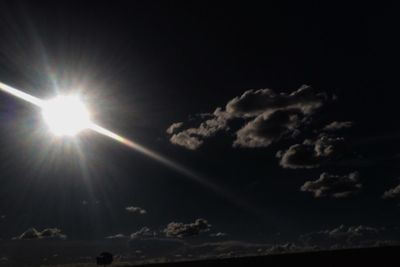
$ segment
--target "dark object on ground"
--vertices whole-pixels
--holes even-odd
[[[352,266],[383,266],[387,267],[394,266],[399,266],[400,246],[394,247],[382,247],[339,250],[312,252],[284,254],[275,255],[234,258],[209,260],[202,260],[190,262],[184,262],[146,265],[146,267],[158,266],[163,267],[206,267],[210,266],[227,267],[247,267],[260,266],[267,267],[280,266],[278,267],[288,266],[292,267],[301,266],[335,267]]]
[[[107,252],[103,252],[99,255],[101,256],[96,257],[97,266],[98,265],[104,265],[102,266],[110,265],[113,261],[113,255],[111,253]]]

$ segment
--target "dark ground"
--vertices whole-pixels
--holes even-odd
[[[303,253],[285,254],[254,257],[235,258],[214,260],[206,260],[190,262],[171,263],[148,265],[145,266],[181,267],[186,266],[190,267],[211,266],[227,266],[231,267],[238,266],[322,266],[326,267],[337,266],[348,266],[351,264],[355,266],[360,266],[364,265],[369,266],[399,266],[400,247],[388,247],[370,248],[354,249],[330,251],[310,252]]]

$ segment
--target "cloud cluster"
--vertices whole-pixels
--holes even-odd
[[[39,231],[32,227],[33,228],[30,228],[24,232],[19,236],[12,239],[16,240],[41,239],[53,238],[51,239],[65,239],[68,237],[64,234],[63,234],[61,230],[57,228],[47,228],[41,231]]]
[[[181,122],[172,124],[167,130],[167,133],[171,135],[170,140],[171,143],[182,146],[188,149],[195,150],[203,144],[205,139],[213,136],[218,132],[223,130],[230,131],[229,122],[233,120],[240,120],[240,129],[235,132],[236,138],[233,145],[237,147],[264,147],[284,137],[290,137],[297,134],[299,126],[302,126],[313,113],[331,99],[326,93],[318,91],[307,85],[303,85],[299,89],[289,93],[277,93],[271,89],[249,90],[245,92],[240,96],[233,98],[226,104],[225,109],[221,108],[217,108],[213,113],[202,117],[208,118],[201,122],[199,126],[184,129]],[[180,128],[182,131],[175,131]]]
[[[382,236],[386,230],[383,228],[378,228],[364,225],[352,226],[347,227],[341,224],[339,227],[333,229],[327,230],[318,231],[305,234],[300,236],[300,239],[304,244],[309,245],[317,246],[323,248],[329,248],[348,247],[361,246],[370,244],[374,244],[379,241]]]
[[[211,227],[207,220],[203,219],[199,218],[201,219],[196,219],[195,222],[186,224],[185,223],[177,222],[173,222],[169,223],[163,231],[167,237],[180,237],[178,238],[193,236],[199,235],[200,233],[209,231]]]
[[[104,237],[107,239],[123,239],[128,238],[131,240],[138,240],[159,239],[163,239],[160,234],[162,234],[169,238],[180,238],[194,236],[198,235],[201,233],[210,231],[211,227],[207,220],[200,218],[191,223],[186,224],[179,222],[172,222],[167,225],[163,230],[159,231],[155,231],[146,226],[143,227],[137,231],[129,235],[125,235],[121,233]],[[210,236],[217,237],[224,237],[228,234],[221,232],[210,234]]]
[[[274,245],[270,247],[266,250],[266,254],[281,254],[288,253],[299,252],[307,250],[311,250],[312,248],[305,248],[300,247],[293,243],[286,243],[284,244],[280,244]]]
[[[106,239],[128,239],[128,238],[132,240],[139,240],[153,238],[157,237],[157,233],[156,231],[152,231],[150,228],[145,226],[146,227],[143,227],[137,231],[129,235],[126,235],[121,233],[113,235],[107,236]]]
[[[333,159],[337,158],[342,155],[345,151],[345,145],[344,138],[338,137],[334,137],[322,134],[315,140],[306,139],[303,143],[290,146],[287,150],[283,151],[278,151],[276,155],[280,160],[279,164],[284,168],[296,169],[303,168],[315,168]]]
[[[359,181],[359,173],[357,172],[350,173],[346,175],[336,175],[330,174],[323,172],[317,180],[305,182],[301,187],[300,190],[304,192],[311,192],[315,198],[325,197],[344,198],[357,193],[362,189],[362,185]]]
[[[148,213],[147,212],[145,209],[144,209],[140,207],[133,206],[129,206],[125,208],[126,211],[130,213],[139,214],[143,215]]]

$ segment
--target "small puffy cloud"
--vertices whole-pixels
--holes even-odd
[[[131,234],[130,237],[132,239],[140,239],[154,237],[157,235],[156,232],[150,230],[150,228],[146,227],[142,227],[141,229]]]
[[[116,235],[107,236],[106,239],[123,239],[128,238],[123,234],[114,234]]]
[[[174,123],[167,128],[166,132],[169,134],[173,134],[175,131],[183,126],[183,122],[176,122],[178,123]]]
[[[382,197],[385,199],[399,199],[400,197],[400,185],[397,186],[386,191],[384,193]]]
[[[180,238],[185,237],[194,236],[198,235],[203,232],[209,231],[211,227],[207,220],[203,219],[202,220],[201,218],[194,221],[196,222],[185,224],[186,223],[174,222],[169,223],[165,229],[163,231],[167,237],[178,237]]]
[[[139,214],[143,215],[148,213],[147,212],[145,209],[144,209],[140,207],[133,206],[129,206],[125,208],[126,211],[130,213]]]
[[[233,145],[240,147],[248,147],[252,148],[257,147],[264,147],[268,146],[272,143],[278,141],[284,137],[295,136],[298,132],[297,128],[298,128],[302,121],[302,113],[296,109],[291,109],[287,110],[278,110],[271,112],[266,112],[258,116],[253,120],[247,123],[244,127],[237,131],[236,135],[237,137]]]
[[[347,175],[334,175],[326,173],[322,173],[318,179],[313,181],[307,181],[301,186],[300,190],[304,192],[311,192],[315,198],[326,197],[343,198],[357,193],[362,189],[362,185],[359,181],[359,172],[354,172]]]
[[[32,227],[27,230],[19,236],[18,237],[14,237],[13,239],[18,240],[38,239],[44,239],[48,238],[59,239],[65,239],[68,237],[64,234],[63,234],[61,230],[57,228],[47,228],[41,231],[39,231]]]
[[[315,168],[329,161],[342,155],[345,150],[344,138],[338,137],[333,137],[325,135],[321,135],[315,140],[311,140],[307,139],[301,144],[296,144],[291,146],[285,151],[278,151],[276,155],[280,160],[280,165],[285,168],[297,169],[302,168]]]
[[[202,114],[200,123],[198,127],[192,127],[179,131],[176,122],[167,129],[167,133],[171,135],[170,140],[172,144],[179,145],[191,150],[195,150],[203,144],[205,139],[213,136],[218,132],[223,131],[236,131],[229,126],[230,122],[234,120],[238,122],[240,128],[236,133],[237,138],[234,142],[234,146],[247,147],[264,147],[286,135],[290,136],[295,129],[302,123],[307,122],[306,118],[310,117],[331,98],[326,93],[318,91],[304,84],[301,88],[290,93],[277,93],[271,89],[249,90],[238,96],[232,99],[225,105],[225,109],[218,108],[211,114]],[[178,124],[180,130],[182,125]],[[282,121],[278,121],[281,117]]]
[[[322,129],[325,131],[330,131],[328,132],[338,131],[338,130],[351,128],[353,126],[353,122],[349,121],[340,121],[342,122],[337,121],[333,121],[333,122],[327,125]]]

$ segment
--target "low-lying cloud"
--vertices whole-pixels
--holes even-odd
[[[156,237],[157,235],[158,234],[154,231],[153,231],[148,227],[142,227],[142,228],[135,232],[130,235],[130,238],[133,239],[141,239],[145,238]]]
[[[15,240],[23,240],[44,239],[50,239],[48,238],[57,239],[65,239],[68,237],[64,234],[63,234],[61,230],[57,228],[47,228],[41,231],[39,231],[32,227],[27,230],[20,235],[16,237],[12,238]]]
[[[340,225],[340,226],[332,229],[317,231],[308,233],[300,236],[300,241],[309,246],[317,246],[321,248],[336,248],[348,247],[367,246],[376,245],[377,242],[380,242],[387,232],[385,228],[380,228],[363,225],[354,226],[350,226]]]
[[[173,222],[169,223],[163,231],[166,236],[169,237],[179,237],[179,238],[199,235],[200,233],[209,231],[211,227],[207,220],[203,219],[198,219],[194,221],[196,222],[185,224],[186,223],[177,222]]]

